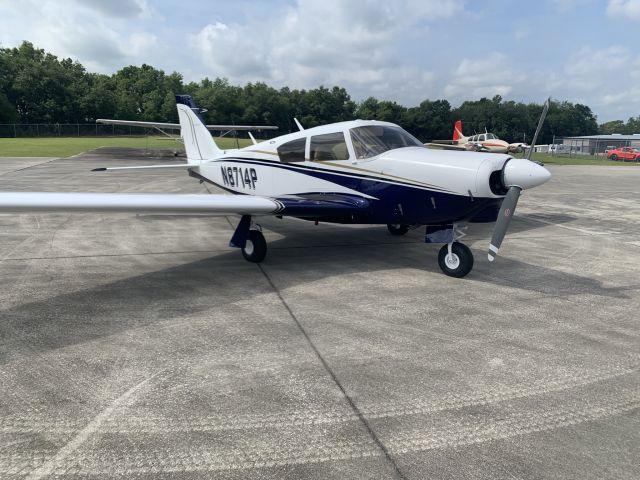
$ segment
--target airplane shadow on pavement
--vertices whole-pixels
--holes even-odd
[[[244,261],[239,251],[235,250],[213,256],[77,291],[0,310],[0,364],[12,356],[11,345],[14,341],[28,344],[31,353],[59,348],[184,315],[215,309],[253,296],[274,293],[258,266]],[[393,269],[409,269],[431,275],[436,282],[447,281],[461,289],[470,288],[477,282],[541,293],[546,296],[561,297],[588,295],[620,299],[630,298],[626,292],[639,289],[638,284],[621,287],[606,287],[598,280],[502,257],[493,265],[488,264],[483,251],[475,250],[476,267],[466,279],[453,279],[442,274],[437,264],[438,245],[425,245],[417,231],[401,238],[391,237],[382,227],[342,228],[338,231],[320,230],[314,235],[291,235],[291,225],[284,225],[290,236],[269,242],[269,253],[261,267],[267,272],[277,272],[276,286],[281,290],[319,279],[364,273],[374,275]],[[514,227],[530,228],[530,224],[514,221]],[[279,228],[269,225],[270,230],[277,233]]]

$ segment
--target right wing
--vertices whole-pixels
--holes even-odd
[[[95,123],[118,125],[165,129],[170,130],[180,130],[180,123],[175,123],[149,122],[143,121],[118,120],[108,119],[97,119]],[[277,130],[279,126],[263,125],[254,126],[242,125],[206,125],[206,129],[215,131],[230,130]]]

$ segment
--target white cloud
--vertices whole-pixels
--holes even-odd
[[[80,7],[94,10],[102,14],[113,17],[121,18],[125,18],[149,16],[151,12],[146,0],[72,0]]]
[[[572,54],[569,61],[564,69],[564,74],[561,80],[565,87],[580,91],[591,92],[596,91],[600,92],[605,91],[609,88],[618,88],[621,78],[638,75],[640,71],[640,57],[633,55],[627,48],[619,46],[612,46],[601,49],[594,49],[590,47],[585,47]],[[611,72],[620,72],[614,74]]]
[[[605,121],[614,118],[625,118],[632,115],[638,115],[632,111],[638,109],[633,107],[640,104],[640,88],[636,85],[640,76],[640,55],[634,51],[622,46],[611,46],[606,48],[596,49],[587,46],[570,54],[566,66],[552,81],[552,87],[555,95],[560,98],[565,98],[587,104],[596,112],[606,112],[606,116],[598,120]]]
[[[404,64],[395,54],[395,39],[410,27],[417,27],[426,32],[425,23],[435,19],[451,16],[462,8],[462,2],[454,0],[404,0],[395,2],[336,0],[299,0],[294,6],[275,13],[271,18],[264,18],[242,24],[209,23],[191,38],[191,44],[199,51],[202,62],[209,68],[212,76],[224,76],[235,82],[262,80],[277,85],[286,85],[296,88],[310,88],[323,84],[344,86],[357,98],[362,91],[366,95],[381,92],[399,101],[416,101],[432,83],[433,75],[424,69]]]
[[[158,40],[155,34],[139,30],[133,30],[128,22],[131,18],[140,19],[151,14],[144,0],[112,0],[108,2],[69,0],[25,0],[21,2],[2,2],[4,18],[0,38],[3,44],[16,45],[23,40],[29,40],[36,46],[61,57],[70,57],[81,61],[90,71],[109,72],[145,57],[156,47]],[[114,16],[107,21],[102,18],[106,14]],[[25,33],[24,24],[29,24],[29,30]]]
[[[640,0],[609,0],[607,8],[607,13],[609,16],[618,20],[629,19],[640,21]]]
[[[514,91],[514,87],[519,86],[527,80],[527,76],[519,70],[513,67],[507,56],[499,52],[488,52],[474,59],[464,58],[457,68],[452,79],[445,87],[444,92],[445,96],[460,100],[483,97],[492,97],[496,95],[507,96]]]

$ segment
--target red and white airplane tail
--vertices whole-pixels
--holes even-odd
[[[463,138],[464,136],[462,132],[462,122],[461,120],[457,120],[454,125],[453,136],[453,141],[456,142]]]

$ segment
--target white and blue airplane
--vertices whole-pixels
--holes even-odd
[[[317,222],[352,224],[383,224],[394,235],[402,235],[412,228],[426,225],[425,242],[444,244],[439,253],[439,266],[448,276],[463,277],[471,271],[474,259],[471,250],[459,241],[463,234],[461,228],[468,223],[496,222],[488,253],[489,261],[495,259],[522,191],[545,183],[552,176],[545,168],[526,159],[516,159],[508,155],[432,150],[397,125],[385,122],[357,120],[331,124],[299,131],[239,149],[223,150],[218,147],[202,121],[182,96],[177,106],[187,160],[185,164],[102,168],[95,169],[105,171],[160,168],[186,170],[190,176],[215,185],[233,194],[38,193],[34,192],[0,192],[0,212],[42,212],[47,211],[84,212],[147,212],[180,214],[239,215],[240,219],[230,242],[231,246],[240,248],[245,259],[251,262],[262,262],[267,252],[266,240],[255,220],[259,216],[295,217]]]

